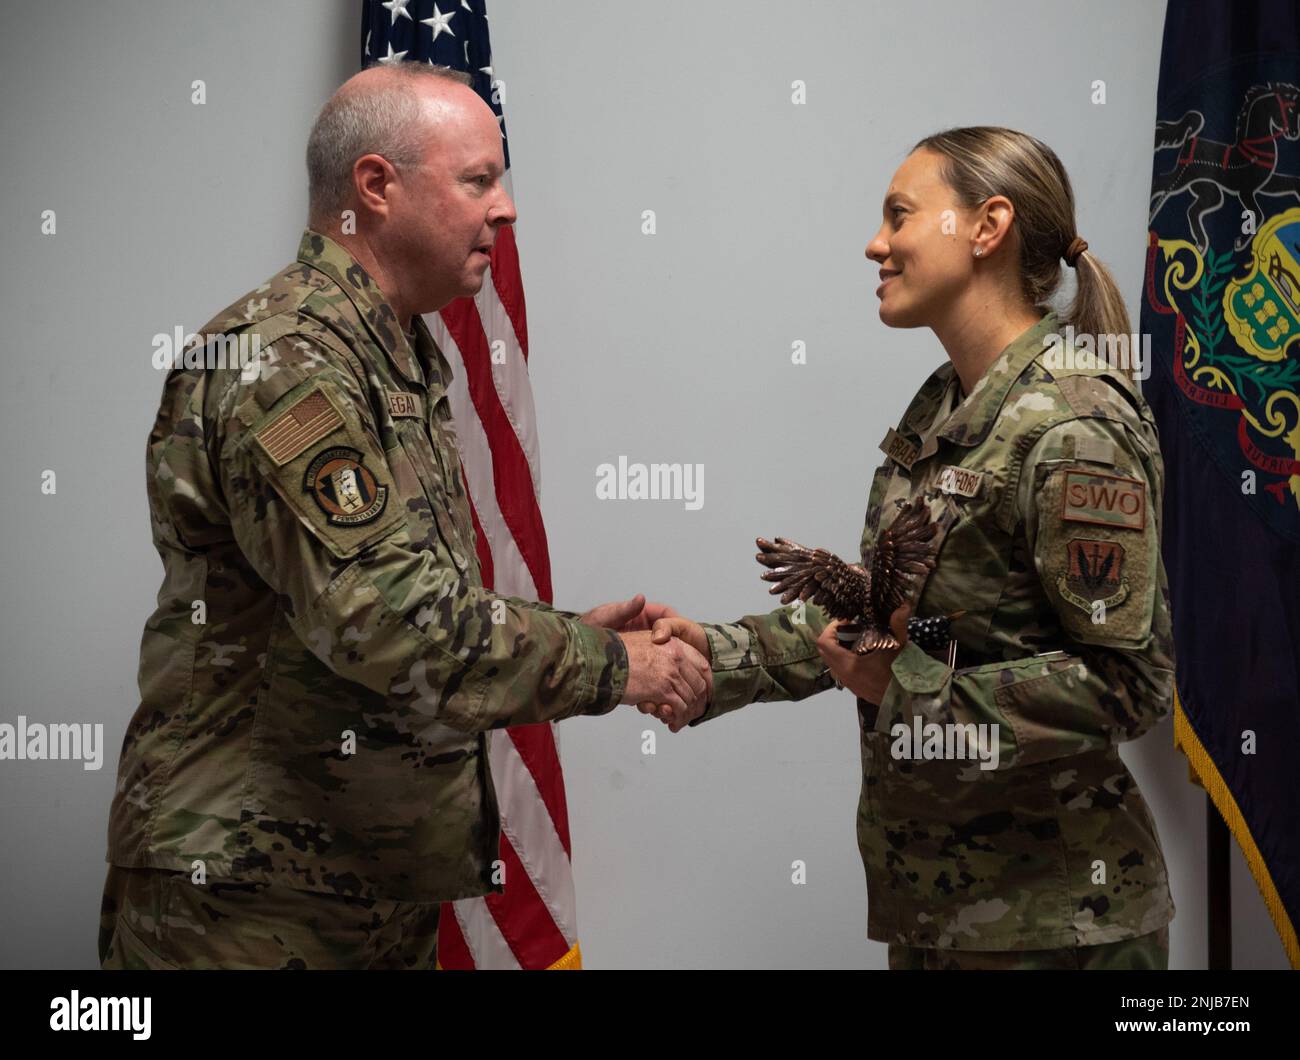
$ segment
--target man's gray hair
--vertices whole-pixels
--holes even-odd
[[[420,83],[434,77],[472,87],[471,75],[451,68],[416,62],[400,62],[384,67],[392,76],[383,84],[335,94],[323,107],[309,135],[306,156],[309,181],[309,217],[314,223],[337,219],[350,199],[352,184],[352,168],[356,160],[366,154],[378,154],[399,170],[419,164],[428,134],[420,120],[420,110],[416,89]]]

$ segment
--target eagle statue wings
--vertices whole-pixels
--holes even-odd
[[[778,536],[774,543],[758,537],[758,562],[770,569],[760,577],[775,584],[769,593],[780,596],[784,605],[797,598],[820,606],[832,617],[863,628],[853,648],[858,655],[901,646],[888,625],[892,613],[906,602],[914,576],[934,569],[935,561],[930,544],[938,529],[921,497],[903,504],[893,523],[878,536],[870,572],[860,564],[850,564],[824,549],[810,549]]]

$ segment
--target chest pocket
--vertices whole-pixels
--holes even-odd
[[[894,483],[894,488],[886,491],[881,518],[880,533],[888,530],[897,516],[901,505],[920,497],[928,509],[930,519],[936,524],[937,530],[929,546],[937,562],[936,570],[912,576],[911,599],[915,607],[940,565],[945,565],[951,561],[946,551],[950,532],[963,516],[962,499],[941,490],[933,481],[932,469],[918,469],[912,477]],[[928,614],[933,609],[927,608],[922,613]]]
[[[940,456],[927,467],[921,485],[930,505],[931,515],[940,525],[936,567],[918,585],[917,601],[924,590],[924,605],[918,609],[923,615],[966,611],[963,625],[967,632],[977,628],[984,615],[989,614],[1008,588],[1011,575],[1010,552],[1013,539],[998,526],[997,514],[1005,486],[1004,472],[1000,468],[970,467],[947,463]]]
[[[468,501],[461,482],[457,452],[450,435],[437,420],[433,409],[420,416],[403,416],[392,419],[399,444],[399,451],[414,472],[429,509],[427,513],[413,513],[426,519],[429,524],[428,530],[436,532],[457,570],[464,574],[477,574],[478,568],[474,553],[474,538],[468,511]],[[456,460],[455,468],[448,466],[451,460]],[[444,395],[439,403],[447,403]]]
[[[882,503],[895,469],[893,462],[887,460],[875,473],[870,489],[864,527],[860,549],[863,560],[867,559],[879,528],[882,511]]]
[[[861,550],[864,563],[869,564],[880,533],[889,528],[897,514],[900,505],[910,501],[919,493],[924,493],[930,502],[930,492],[926,488],[931,460],[919,460],[919,448],[910,438],[891,428],[878,446],[887,457],[875,474],[869,497]],[[947,511],[946,506],[931,504],[931,517],[940,521]],[[943,533],[943,524],[941,520],[939,532]]]
[[[862,561],[869,566],[887,500],[893,500],[910,492],[910,468],[918,452],[917,447],[892,427],[878,446],[887,458],[875,472],[870,489],[864,528],[860,546]]]
[[[983,589],[996,598],[1000,582],[979,577],[984,569],[1005,562],[986,551],[988,542],[985,527],[995,506],[993,499],[998,492],[991,473],[946,463],[940,455],[916,463],[909,471],[891,460],[878,472],[863,538],[863,563],[870,565],[879,535],[893,524],[901,505],[921,497],[937,530],[929,545],[937,562],[933,571],[913,577],[911,598],[919,614],[926,615],[962,610],[973,611],[983,606]]]
[[[431,438],[437,443],[434,450],[445,491],[449,502],[449,511],[456,524],[458,536],[473,558],[475,554],[476,535],[472,523],[469,499],[462,470],[458,438],[452,418],[449,399],[445,393],[433,404],[428,423]]]

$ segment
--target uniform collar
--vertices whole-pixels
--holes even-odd
[[[959,386],[952,361],[945,361],[923,384],[903,418],[902,429],[920,439],[924,437],[933,427],[937,416],[946,399],[949,389]]]
[[[1044,350],[1043,337],[1058,330],[1059,322],[1056,312],[1049,310],[1042,318],[1010,343],[976,383],[970,392],[943,425],[938,435],[957,444],[972,446],[982,441],[996,419],[1011,387],[1024,371]],[[953,381],[957,378],[950,362],[948,366]]]
[[[414,384],[423,385],[424,381],[412,347],[399,324],[392,308],[385,300],[376,282],[345,248],[327,236],[308,228],[303,233],[298,252],[297,260],[325,274],[339,286],[353,304],[371,334],[404,379]],[[416,327],[418,336],[421,321]]]
[[[418,359],[426,374],[426,386],[430,401],[434,405],[445,394],[451,383],[452,371],[450,364],[432,336],[423,316],[415,316],[413,325],[414,347]]]

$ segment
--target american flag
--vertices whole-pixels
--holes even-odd
[[[449,394],[457,430],[485,585],[505,594],[551,602],[552,592],[547,541],[538,501],[540,482],[538,441],[529,378],[525,302],[514,231],[510,226],[499,229],[485,283],[475,299],[460,299],[425,320],[454,372]],[[442,911],[438,945],[438,966],[451,969],[580,968],[568,817],[554,723],[497,730],[488,734],[489,755],[502,821],[500,857],[504,866],[505,893],[445,904]],[[485,0],[363,0],[362,63],[426,62],[469,72],[476,90],[497,116],[503,138],[509,191],[509,151],[491,56]]]

